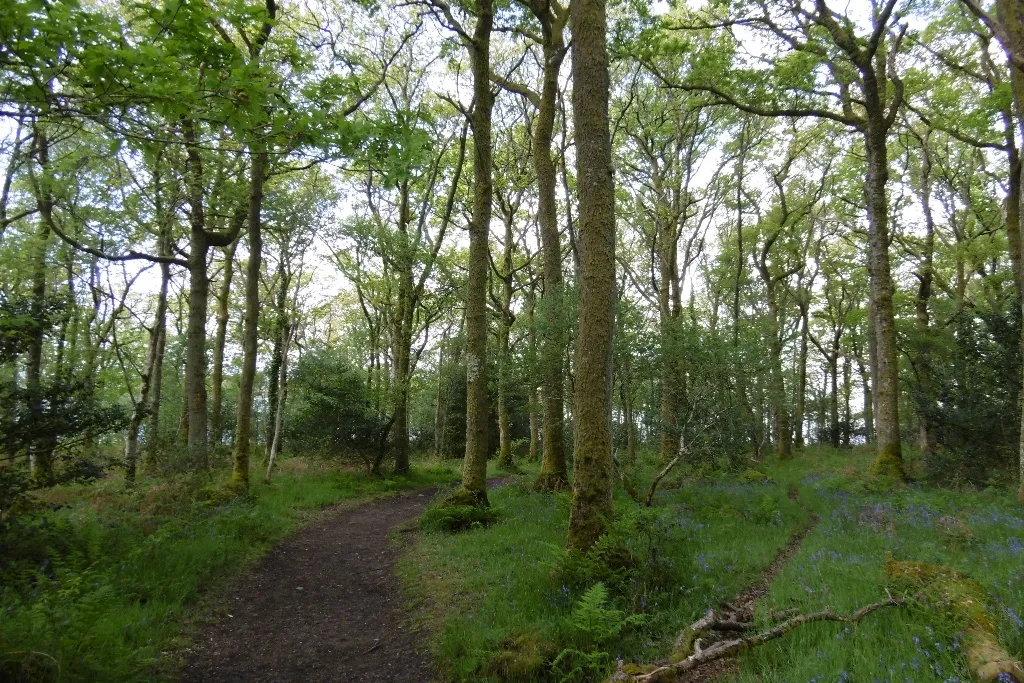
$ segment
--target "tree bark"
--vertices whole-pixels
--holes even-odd
[[[268,406],[275,406],[278,401],[280,386],[280,371],[283,361],[283,351],[285,331],[288,325],[287,314],[287,294],[290,283],[286,267],[284,252],[279,257],[277,272],[277,291],[275,297],[275,317],[271,357],[267,372],[268,392]],[[264,443],[266,457],[269,458],[273,443],[277,424],[271,419],[267,419]],[[372,376],[373,360],[377,354],[373,352],[371,356],[371,382]]]
[[[1004,46],[1007,52],[1024,56],[1024,7],[1017,0],[997,0],[996,7],[999,20],[1006,32],[1009,44]],[[1018,283],[1018,296],[1020,304],[1024,305],[1024,270],[1020,265],[1024,254],[1020,236],[1021,228],[1021,187],[1024,182],[1024,168],[1021,164],[1018,151],[1016,174],[1011,161],[1010,197],[1008,199],[1007,215],[1009,224],[1011,213],[1009,204],[1015,189],[1017,193],[1017,201],[1012,203],[1017,215],[1016,225],[1008,229],[1011,233],[1011,250],[1014,246],[1011,231],[1016,231],[1018,252],[1014,259],[1017,269],[1015,273]],[[1011,58],[1010,63],[1011,80],[1018,121],[1018,129],[1024,134],[1024,71]],[[1024,503],[1024,399],[1022,397],[1019,431],[1019,485],[1018,496],[1019,502]],[[1024,397],[1024,364],[1022,364],[1021,390],[1020,395]],[[1021,348],[1024,355],[1024,327],[1021,329]]]
[[[800,308],[801,322],[800,342],[797,361],[797,378],[795,391],[796,395],[794,418],[794,445],[797,449],[801,449],[805,446],[804,431],[804,425],[806,410],[807,373],[808,345],[808,306],[802,303]]]
[[[26,388],[32,415],[41,415],[43,408],[42,385],[42,357],[46,331],[43,322],[47,290],[47,258],[54,204],[49,165],[49,141],[45,131],[37,126],[35,133],[35,149],[41,174],[35,183],[36,199],[41,220],[38,227],[32,256],[31,293],[30,311],[34,322],[26,360]],[[40,485],[52,485],[54,481],[52,450],[47,444],[33,446],[29,454],[30,477]]]
[[[569,486],[564,441],[563,370],[566,342],[566,322],[563,315],[564,295],[561,243],[558,224],[556,192],[556,168],[552,153],[553,131],[557,105],[559,72],[566,52],[563,35],[568,12],[552,1],[552,12],[540,11],[541,3],[530,4],[542,27],[544,68],[542,85],[533,135],[533,158],[538,190],[538,223],[540,231],[544,288],[541,300],[541,355],[543,432],[541,472],[534,486],[535,490],[546,491],[559,490]]]
[[[211,409],[210,428],[211,440],[216,444],[221,444],[223,437],[223,367],[229,317],[230,291],[234,265],[234,257],[238,242],[236,240],[224,250],[224,267],[221,285],[217,298],[216,331],[213,353],[213,367],[211,381]]]
[[[236,427],[232,463],[231,487],[240,491],[248,490],[250,479],[250,446],[252,433],[253,392],[258,351],[259,295],[259,281],[262,263],[262,237],[261,214],[264,192],[264,183],[268,161],[268,152],[264,149],[254,149],[250,146],[251,156],[248,209],[248,241],[249,251],[246,272],[245,294],[246,304],[243,326],[243,361],[239,383]]]
[[[293,328],[290,324],[286,329],[284,334],[283,353],[280,368],[278,400],[273,410],[274,434],[270,449],[267,458],[267,465],[265,475],[265,482],[270,480],[277,457],[283,447],[283,429],[287,399],[288,363],[288,355],[293,332]]]
[[[573,41],[572,73],[574,85],[572,103],[577,152],[576,156],[579,204],[580,298],[580,316],[575,365],[574,456],[574,482],[567,544],[570,549],[591,549],[613,518],[612,491],[611,381],[616,289],[615,274],[615,237],[614,185],[608,112],[610,79],[606,40],[607,24],[605,0],[577,0],[570,5],[570,18]]]
[[[920,139],[922,145],[921,168],[921,206],[925,221],[925,235],[922,247],[923,251],[917,274],[919,284],[915,304],[916,322],[921,341],[918,349],[917,370],[919,389],[918,406],[919,428],[919,449],[923,455],[928,455],[931,451],[934,442],[931,419],[931,406],[934,399],[930,343],[928,338],[930,319],[929,309],[933,277],[933,260],[935,237],[934,220],[931,209],[931,197],[932,189],[931,172],[932,164],[929,146],[929,137],[926,135]]]
[[[193,123],[187,121],[183,128],[187,146],[186,189],[189,211],[190,237],[188,264],[189,280],[188,306],[189,310],[186,335],[185,388],[187,407],[187,446],[192,463],[198,469],[206,469],[208,465],[208,434],[206,374],[207,367],[206,346],[206,330],[209,287],[207,264],[209,245],[204,206],[203,168]]]
[[[492,0],[476,0],[477,17],[472,38],[468,45],[472,64],[474,103],[471,119],[474,144],[474,185],[472,211],[469,229],[469,259],[466,304],[466,356],[467,378],[466,441],[462,483],[460,490],[453,495],[453,501],[476,505],[487,506],[486,473],[488,450],[487,316],[486,304],[489,263],[488,254],[488,240],[493,198],[492,171],[492,120],[493,97],[490,87],[490,40],[494,17]]]
[[[510,337],[514,316],[512,310],[513,288],[513,270],[514,242],[513,227],[514,213],[510,209],[504,217],[505,229],[505,242],[500,277],[502,285],[500,318],[498,334],[498,360],[499,366],[498,393],[499,446],[498,465],[505,469],[514,469],[514,458],[511,446],[511,421],[509,407],[509,397],[511,378]]]
[[[154,403],[159,397],[159,384],[162,378],[161,366],[163,361],[163,340],[165,335],[167,294],[170,276],[169,265],[164,262],[161,266],[161,283],[158,295],[153,324],[149,331],[149,339],[146,365],[142,376],[139,399],[135,404],[126,437],[125,460],[125,475],[128,486],[134,485],[139,455],[139,432],[146,417],[150,414],[152,426],[152,414]],[[164,225],[161,225],[161,233],[158,238],[161,257],[169,252],[169,236]],[[157,218],[163,222],[158,203]],[[149,435],[149,441],[155,440],[155,432]]]
[[[876,421],[877,455],[873,467],[875,472],[906,480],[900,441],[898,358],[893,300],[893,286],[889,256],[888,205],[886,190],[889,173],[888,164],[885,116],[873,70],[865,70],[865,98],[868,115],[865,133],[866,165],[865,192],[869,229],[869,269],[875,328],[875,345],[878,365],[877,380],[874,390],[877,403]]]

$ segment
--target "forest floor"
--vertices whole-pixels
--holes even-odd
[[[220,681],[228,683],[309,681],[359,683],[397,681],[428,683],[433,679],[430,657],[407,627],[408,615],[402,608],[401,589],[394,571],[398,552],[387,536],[394,527],[421,514],[436,490],[421,489],[325,515],[273,549],[228,591],[216,608],[222,618],[201,630],[187,659],[182,678],[186,682]]]
[[[404,610],[401,586],[395,572],[399,549],[389,536],[397,528],[421,515],[438,490],[426,488],[325,513],[315,522],[271,550],[252,571],[242,576],[213,609],[221,618],[201,629],[187,657],[181,680],[185,683],[200,683],[213,680],[228,683],[270,682],[429,683],[435,679],[433,662],[420,636],[409,628],[409,613]],[[496,477],[488,482],[491,488],[505,481]]]
[[[407,524],[430,506],[429,492],[458,479],[451,467],[420,467],[409,477],[373,477],[303,458],[287,459],[270,487],[258,481],[243,499],[222,500],[185,481],[153,480],[128,491],[115,479],[49,490],[37,511],[9,530],[0,554],[0,681],[188,681],[456,681],[592,683],[605,679],[617,662],[664,662],[678,633],[707,610],[728,602],[766,625],[770,612],[831,610],[847,613],[886,597],[889,587],[883,568],[887,556],[954,567],[984,585],[1003,645],[1019,659],[1024,653],[1024,512],[1006,488],[970,489],[879,481],[867,475],[871,451],[809,448],[790,461],[758,464],[760,471],[729,472],[679,467],[663,481],[650,509],[616,491],[614,529],[593,554],[564,553],[570,493],[538,494],[530,489],[536,466],[489,495],[497,522],[458,533],[420,531]],[[846,682],[951,683],[968,680],[960,632],[950,621],[919,605],[876,612],[857,625],[813,623],[729,661],[701,669],[685,680],[736,683]],[[641,491],[658,466],[643,455],[629,475]]]
[[[617,662],[664,663],[679,632],[708,610],[726,604],[753,611],[755,623],[764,628],[771,613],[831,611],[846,614],[886,598],[892,587],[883,571],[887,556],[954,567],[984,585],[1003,646],[1019,660],[1024,654],[1024,512],[1009,489],[938,488],[919,481],[910,485],[876,480],[867,473],[873,454],[867,449],[840,450],[812,447],[786,462],[761,462],[756,471],[730,473],[679,469],[663,481],[651,508],[642,508],[618,490],[615,502],[616,523],[608,542],[592,557],[564,553],[570,495],[541,495],[529,490],[529,476],[494,493],[490,500],[500,519],[491,526],[457,534],[425,533],[401,556],[400,571],[419,623],[427,630],[442,677],[448,681],[545,681],[588,683],[605,680]],[[946,616],[918,603],[876,612],[857,625],[814,623],[685,679],[692,682],[749,683],[841,682],[952,683],[969,681],[960,629]],[[640,491],[657,467],[647,462],[630,473]]]
[[[37,683],[86,681],[145,682],[177,679],[196,637],[207,624],[214,605],[232,623],[246,605],[229,599],[242,585],[251,589],[245,597],[284,610],[290,601],[305,610],[292,616],[309,622],[309,647],[329,637],[314,630],[340,618],[330,604],[316,605],[316,597],[351,578],[342,573],[330,574],[330,556],[348,536],[330,539],[329,519],[340,515],[358,528],[357,519],[375,529],[417,514],[429,497],[396,493],[448,485],[458,480],[458,473],[450,466],[417,465],[411,475],[377,477],[321,459],[285,458],[270,485],[256,479],[247,497],[224,499],[217,482],[228,475],[142,479],[132,491],[116,476],[89,483],[62,486],[43,491],[32,508],[9,523],[0,539],[0,680]],[[379,569],[395,555],[384,531],[373,530],[360,550],[367,587],[381,581],[397,590],[389,567]],[[249,631],[244,657],[255,658],[272,646],[297,660],[302,650],[268,620]],[[370,500],[395,503],[390,516],[351,509]],[[209,650],[199,634],[201,649],[194,661],[215,651],[229,664],[234,649]],[[193,665],[186,670],[193,680],[229,680],[218,675],[198,673]],[[288,568],[301,548],[310,554],[303,564]],[[265,574],[261,584],[259,571],[279,565],[286,574]],[[255,566],[257,573],[231,588],[234,581]],[[226,590],[229,600],[217,603]],[[248,675],[232,680],[256,680]],[[262,566],[257,561],[270,551]]]

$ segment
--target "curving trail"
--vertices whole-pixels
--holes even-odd
[[[388,539],[389,532],[398,525],[421,514],[436,491],[423,489],[329,513],[271,550],[252,571],[239,579],[218,603],[226,612],[219,622],[203,626],[186,658],[180,679],[183,683],[326,682],[364,683],[377,682],[427,683],[434,679],[434,668],[420,638],[410,630],[407,614],[403,611],[401,586],[394,570],[399,552]]]

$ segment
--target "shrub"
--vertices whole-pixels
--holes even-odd
[[[467,505],[453,505],[442,502],[442,503],[429,507],[420,518],[420,525],[422,529],[429,531],[456,532],[482,528],[490,525],[498,519],[499,515],[493,508]]]

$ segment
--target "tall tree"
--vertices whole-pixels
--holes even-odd
[[[611,429],[612,363],[616,290],[615,267],[615,201],[609,118],[610,77],[607,44],[607,9],[605,0],[575,0],[570,7],[570,23],[573,39],[572,68],[573,79],[572,110],[577,152],[576,159],[579,202],[580,316],[575,358],[574,479],[567,546],[571,549],[587,550],[595,544],[612,519],[612,436]]]

